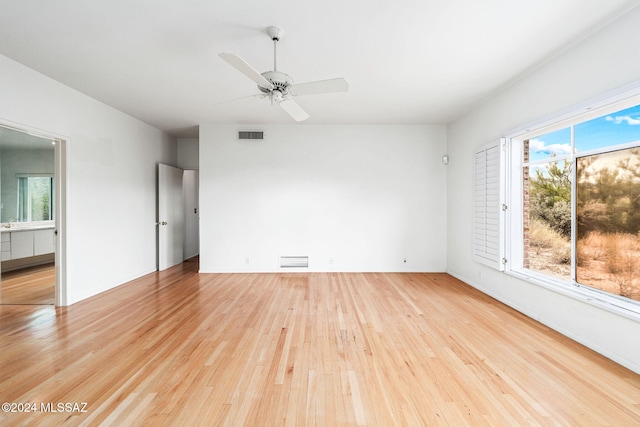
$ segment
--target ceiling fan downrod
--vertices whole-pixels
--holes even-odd
[[[277,71],[277,43],[284,34],[284,30],[283,30],[279,27],[275,26],[271,26],[267,28],[267,33],[273,41],[274,45],[274,66],[273,71]]]
[[[277,56],[277,44],[278,40],[274,38],[273,40],[274,46],[274,71],[277,71],[277,60],[276,62]]]

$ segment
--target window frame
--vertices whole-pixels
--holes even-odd
[[[54,174],[50,174],[44,173],[45,174],[36,173],[26,174],[22,173],[20,174],[16,174],[16,178],[18,182],[17,208],[18,218],[17,218],[19,222],[34,222],[32,214],[29,179],[32,178],[49,178],[49,219],[43,221],[55,221],[54,215],[55,209],[54,203],[55,201],[55,179]],[[20,181],[26,179],[27,181],[27,188],[26,203],[27,201],[26,217],[21,216],[23,210],[21,207],[22,201],[25,196],[22,194]]]
[[[578,283],[575,276],[576,248],[576,197],[572,197],[571,206],[572,221],[571,240],[571,280],[565,280],[532,270],[524,267],[524,222],[523,141],[538,136],[577,124],[640,104],[640,81],[615,92],[586,102],[536,122],[531,123],[506,133],[506,166],[503,171],[505,201],[508,207],[508,212],[505,218],[504,237],[505,254],[508,261],[504,270],[506,274],[599,307],[640,322],[640,302]],[[572,162],[572,195],[576,195],[576,159],[613,151],[640,146],[639,141],[634,142],[563,155],[550,159],[537,160],[527,163],[532,165],[564,160]],[[571,143],[574,148],[573,127]]]

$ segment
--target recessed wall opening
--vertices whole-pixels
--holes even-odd
[[[63,162],[64,142],[58,138],[0,124],[0,224],[1,246],[0,279],[0,304],[63,305],[61,254],[62,241],[61,226],[63,222]]]

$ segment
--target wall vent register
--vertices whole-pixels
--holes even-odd
[[[264,132],[262,131],[244,131],[240,130],[242,131],[238,131],[238,139],[241,140],[263,140],[264,138]]]
[[[308,256],[280,256],[280,267],[283,268],[308,268]]]

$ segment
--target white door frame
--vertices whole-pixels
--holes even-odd
[[[55,141],[54,157],[55,161],[55,241],[55,263],[56,279],[55,302],[55,306],[67,306],[67,300],[66,240],[66,212],[67,178],[66,174],[67,158],[67,140],[58,138]]]
[[[55,306],[67,306],[67,267],[66,251],[67,231],[66,227],[67,197],[67,149],[68,137],[21,124],[14,123],[8,120],[0,119],[0,126],[16,131],[29,134],[38,137],[51,140],[55,142],[54,153],[55,171],[54,169],[54,188],[55,235]]]

